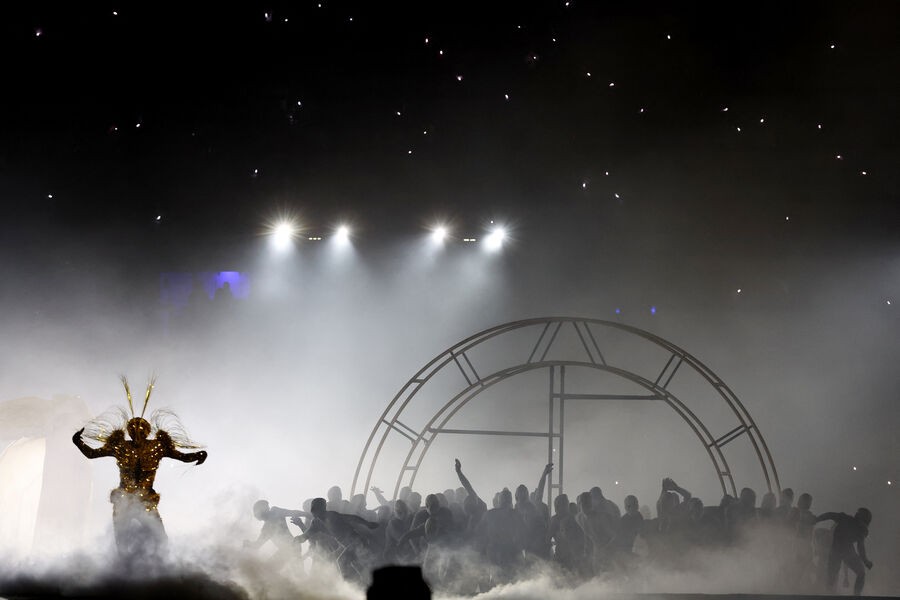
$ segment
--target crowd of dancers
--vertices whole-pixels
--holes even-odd
[[[793,489],[782,489],[779,497],[768,491],[758,504],[755,492],[745,487],[736,498],[726,494],[717,505],[708,506],[670,478],[663,478],[655,516],[632,495],[626,497],[622,509],[595,486],[571,499],[564,493],[553,498],[553,512],[543,501],[546,482],[554,465],[546,465],[534,490],[519,484],[514,493],[505,487],[491,497],[491,508],[473,488],[457,459],[454,467],[461,486],[423,497],[409,488],[402,488],[396,500],[388,500],[377,487],[370,488],[379,506],[369,509],[364,493],[345,500],[339,487],[332,487],[325,498],[308,499],[301,510],[278,508],[261,499],[253,507],[253,515],[264,524],[257,539],[244,544],[256,549],[271,541],[278,549],[271,557],[278,568],[303,569],[308,558],[312,565],[331,561],[345,578],[364,582],[371,570],[386,565],[420,565],[431,586],[453,593],[474,594],[545,568],[571,582],[600,578],[636,580],[650,567],[689,568],[700,552],[743,546],[776,558],[772,589],[806,592],[835,590],[840,581],[849,586],[849,571],[855,575],[854,593],[862,593],[866,570],[872,567],[864,546],[872,513],[863,507],[853,515],[829,512],[817,515],[812,512],[812,496],[801,493],[795,505]],[[296,537],[288,527],[288,520],[300,529]],[[830,527],[815,527],[822,521],[832,522]]]

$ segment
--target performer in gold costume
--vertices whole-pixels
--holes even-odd
[[[143,549],[158,551],[166,542],[166,533],[157,508],[161,497],[153,488],[156,473],[162,458],[170,458],[185,462],[204,463],[208,453],[202,450],[186,453],[179,449],[196,449],[200,447],[190,441],[174,414],[167,411],[155,411],[151,419],[155,422],[155,426],[143,418],[154,384],[152,379],[148,385],[141,417],[135,417],[130,389],[127,380],[122,377],[131,412],[131,419],[123,410],[118,413],[118,424],[109,417],[96,419],[87,425],[91,429],[86,435],[84,427],[73,435],[73,442],[88,459],[113,456],[119,468],[120,485],[110,493],[110,501],[113,505],[113,522],[116,541],[120,553],[133,554]],[[81,436],[103,443],[102,447],[94,448],[85,443]],[[161,427],[166,419],[172,423],[171,432]],[[155,437],[150,437],[155,428]]]

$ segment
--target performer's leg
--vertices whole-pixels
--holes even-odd
[[[127,554],[130,549],[130,530],[131,512],[129,509],[128,496],[114,489],[110,496],[110,501],[113,505],[113,528],[115,541],[118,551],[122,554]]]
[[[845,556],[844,561],[849,570],[852,570],[856,576],[854,586],[854,594],[858,596],[861,595],[865,582],[866,569],[858,555],[854,552]]]
[[[126,516],[127,511],[122,508],[120,502],[113,501],[113,529],[116,546],[120,552],[124,552],[127,542],[127,520]]]
[[[829,590],[834,590],[835,588],[842,560],[841,552],[833,546],[830,553],[829,552],[826,574],[826,585]]]
[[[149,540],[150,546],[156,551],[162,550],[167,544],[168,538],[162,521],[157,508],[153,507],[152,509],[145,509],[142,514],[142,523],[145,527],[150,538]]]

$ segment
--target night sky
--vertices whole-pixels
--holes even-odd
[[[900,285],[900,2],[482,2],[354,3],[326,0],[205,6],[194,3],[19,3],[0,12],[3,65],[0,103],[0,322],[13,340],[1,364],[0,399],[63,390],[76,395],[84,372],[91,410],[104,408],[101,379],[117,394],[115,374],[134,366],[165,369],[164,354],[187,371],[196,366],[207,390],[252,391],[255,377],[276,388],[283,378],[328,391],[357,417],[334,464],[349,473],[373,420],[404,380],[440,350],[481,329],[514,319],[557,314],[620,320],[671,339],[713,366],[759,417],[787,483],[819,494],[816,508],[849,510],[867,494],[882,526],[880,591],[900,590],[900,578],[887,575],[888,556],[900,556],[896,497],[900,420],[896,404]],[[262,283],[276,268],[266,262],[271,226],[287,217],[298,227],[295,259],[307,261],[283,304],[254,305],[237,328],[186,341],[160,324],[160,273],[240,271]],[[426,276],[414,269],[414,254],[437,223],[447,225],[446,260]],[[350,226],[355,264],[342,274],[328,272],[323,250],[341,223]],[[478,247],[498,224],[508,231],[502,250],[477,273]],[[377,368],[355,381],[340,369],[375,354]],[[261,404],[260,417],[277,424],[283,415]],[[16,344],[47,361],[27,365]],[[257,358],[262,367],[240,379],[240,367]],[[126,358],[114,352],[137,339]],[[309,338],[331,346],[312,351]]]
[[[523,242],[584,235],[583,250],[612,255],[700,254],[771,255],[847,252],[864,243],[895,240],[897,216],[897,98],[900,49],[892,29],[900,10],[893,3],[752,3],[738,10],[695,3],[623,5],[581,2],[508,3],[380,6],[309,2],[241,5],[229,10],[148,4],[83,8],[36,4],[27,11],[5,9],[1,41],[6,61],[0,128],[4,239],[56,228],[98,242],[134,244],[137,256],[152,255],[178,266],[186,244],[196,253],[250,239],[279,210],[295,211],[309,228],[327,235],[339,220],[352,220],[360,241],[416,234],[440,216],[454,221],[456,237],[480,236],[491,218],[514,224]]]

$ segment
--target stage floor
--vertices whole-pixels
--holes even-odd
[[[118,598],[130,600],[161,600],[192,599],[213,600],[250,599],[244,590],[209,581],[202,583],[173,579],[140,585],[116,585],[101,589],[61,589],[56,586],[42,585],[35,581],[21,582],[13,587],[18,589],[0,590],[0,600],[28,600],[65,598],[71,600],[81,600]],[[798,598],[805,600],[832,600],[837,596],[817,595],[731,594],[668,594],[664,593],[650,594],[618,594],[600,593],[596,596],[605,600],[788,600]],[[519,597],[507,592],[499,594],[489,593],[475,597],[501,597],[505,600],[513,600]],[[899,596],[861,596],[863,600],[885,600]],[[402,590],[398,590],[396,598],[402,600],[405,596]],[[299,597],[310,598],[302,590],[298,590]],[[560,597],[567,597],[569,593],[560,589]],[[535,599],[533,594],[521,598]],[[554,600],[551,595],[545,600]],[[360,594],[360,599],[365,598],[364,594]],[[580,593],[578,598],[585,598]]]

